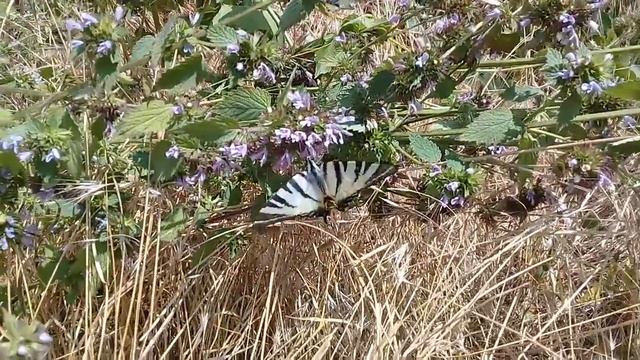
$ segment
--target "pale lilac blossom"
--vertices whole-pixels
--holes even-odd
[[[429,60],[429,54],[425,52],[418,56],[415,62],[415,66],[422,68],[426,65]]]
[[[60,151],[56,148],[52,148],[48,153],[43,156],[43,160],[48,163],[55,160],[60,160],[61,156]]]
[[[465,200],[464,196],[460,195],[458,195],[450,200],[450,204],[453,206],[457,206],[462,207],[464,204]]]
[[[104,55],[108,55],[111,51],[113,47],[113,42],[110,40],[106,40],[99,43],[97,48],[96,51],[98,54]]]
[[[311,97],[309,93],[302,91],[297,91],[293,92],[290,92],[286,95],[291,102],[293,106],[296,110],[309,110],[311,107]]]
[[[353,79],[351,75],[347,73],[348,74],[343,74],[340,78],[342,84],[346,84],[351,81],[353,80]]]
[[[245,67],[244,63],[240,62],[238,62],[235,67],[236,70],[240,72],[244,71]]]
[[[168,158],[178,159],[180,156],[181,152],[178,146],[177,145],[173,145],[165,152],[165,156]]]
[[[312,127],[319,123],[320,120],[318,116],[312,115],[304,117],[304,119],[298,124],[303,127]]]
[[[274,134],[276,139],[276,143],[281,143],[285,141],[289,141],[291,137],[292,133],[291,129],[287,128],[286,128],[275,129]]]
[[[123,20],[126,13],[126,9],[123,7],[124,6],[118,5],[115,10],[114,13],[114,18],[117,23],[121,22]]]
[[[83,27],[88,27],[94,25],[98,23],[98,20],[92,15],[88,13],[81,12],[80,15],[80,20],[82,21]]]
[[[85,45],[84,41],[76,39],[69,41],[69,45],[71,49],[76,50],[81,48]]]
[[[628,115],[625,115],[622,119],[621,123],[621,127],[624,129],[631,129],[637,127],[637,120],[634,118]]]
[[[347,36],[343,33],[338,34],[340,35],[335,36],[334,40],[339,43],[345,43],[347,40]]]
[[[275,172],[283,173],[287,172],[291,167],[293,160],[291,154],[287,151],[285,151],[278,161],[274,164],[273,168]]]
[[[232,54],[238,54],[240,50],[240,46],[239,45],[235,43],[231,43],[226,46],[226,50],[227,54],[231,55]]]
[[[599,96],[603,93],[603,89],[602,88],[598,83],[594,81],[591,81],[587,83],[583,83],[581,86],[581,90],[585,93],[594,96]]]
[[[176,105],[172,107],[172,111],[174,115],[182,115],[184,112],[184,107],[181,105]]]
[[[352,134],[339,125],[334,123],[329,123],[325,125],[325,146],[329,147],[328,146],[332,144],[344,144],[344,136],[352,136]]]
[[[254,80],[260,81],[268,85],[272,85],[276,82],[276,78],[273,72],[265,63],[261,62],[257,68],[253,72],[253,76]]]
[[[500,8],[496,7],[488,11],[485,18],[485,21],[487,21],[500,18],[502,15],[502,11]]]
[[[400,23],[401,17],[399,14],[395,14],[391,16],[390,16],[388,20],[392,25],[398,25]]]
[[[461,184],[457,181],[452,181],[445,185],[445,189],[449,190],[450,192],[455,193],[459,188]]]
[[[24,152],[19,152],[17,155],[18,158],[21,162],[26,163],[30,162],[33,157],[33,152],[31,151],[22,151]]]
[[[200,18],[201,14],[197,12],[189,15],[189,20],[192,26],[195,26],[198,22]]]
[[[244,158],[247,154],[248,152],[248,148],[247,144],[235,144],[233,143],[220,149],[223,155],[231,159],[240,159]]]
[[[433,177],[439,175],[443,173],[442,168],[438,165],[432,165],[429,175],[431,177]]]

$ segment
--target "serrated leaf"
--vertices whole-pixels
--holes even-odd
[[[20,162],[16,154],[10,151],[4,151],[0,150],[0,168],[5,168],[10,170],[13,175],[17,175],[21,174],[24,170],[23,166]]]
[[[510,110],[502,109],[496,109],[483,112],[466,128],[461,136],[461,140],[468,141],[480,144],[490,145],[503,143],[507,139],[516,137],[522,130],[514,121],[513,114]]]
[[[161,241],[173,242],[180,237],[182,231],[186,228],[189,218],[186,214],[183,207],[177,207],[173,212],[169,214],[166,218],[162,219],[160,227],[160,232],[159,236]]]
[[[154,88],[154,92],[163,89],[170,89],[174,91],[187,91],[193,88],[201,81],[202,81],[206,74],[202,60],[202,56],[198,54],[190,57],[180,64],[166,71],[157,82]]]
[[[336,47],[334,43],[330,43],[330,44],[322,48],[315,53],[315,60],[316,64],[315,71],[315,77],[325,74],[329,72],[335,67],[345,62],[349,59],[349,56],[341,50]]]
[[[147,56],[150,56],[152,52],[154,43],[155,41],[155,37],[151,35],[145,35],[137,41],[133,48],[131,53],[130,62],[135,62],[140,60]]]
[[[173,145],[167,140],[163,140],[155,144],[150,154],[150,168],[153,172],[152,181],[157,182],[167,181],[173,177],[178,169],[180,162],[180,160],[172,158],[168,158],[166,155],[167,150]]]
[[[552,69],[554,68],[563,66],[564,60],[562,53],[555,49],[549,48],[551,49],[547,49],[546,58],[546,62],[545,67],[551,68]]]
[[[369,97],[373,99],[385,99],[389,95],[389,91],[395,80],[395,76],[392,71],[387,70],[383,70],[376,73],[373,77],[369,82]]]
[[[172,105],[159,100],[155,100],[139,105],[133,110],[125,115],[117,125],[118,131],[115,137],[119,139],[127,138],[131,138],[152,133],[166,130],[173,116]]]
[[[225,96],[215,110],[222,118],[236,120],[240,122],[247,121],[253,121],[259,119],[260,115],[270,110],[271,102],[271,98],[268,92],[262,89],[248,88],[240,88],[229,93]]]
[[[217,47],[224,48],[230,44],[235,44],[239,42],[238,36],[235,30],[229,26],[218,24],[212,24],[207,30],[207,38],[213,45]]]
[[[318,0],[291,0],[280,17],[279,34],[284,32],[291,27],[304,19],[313,11],[315,7],[320,1]]]
[[[442,152],[438,146],[430,140],[422,136],[415,134],[411,134],[409,138],[411,148],[416,155],[423,161],[430,163],[434,163],[439,162],[442,156]]]
[[[562,102],[559,108],[558,113],[558,120],[559,124],[563,125],[567,125],[579,114],[582,107],[582,100],[580,94],[574,91],[569,97]]]
[[[527,86],[519,86],[515,85],[506,89],[500,96],[505,100],[516,102],[523,102],[528,100],[536,96],[544,95],[544,93],[538,88],[531,87]]]
[[[211,119],[187,124],[181,127],[180,131],[185,133],[191,137],[195,138],[205,143],[217,143],[218,140],[226,136],[231,132],[238,128],[238,122],[234,120],[220,119]]]
[[[104,88],[105,92],[106,93],[110,92],[113,87],[116,83],[118,75],[118,63],[113,63],[110,56],[102,56],[97,59],[95,64],[96,76],[97,83]]]
[[[159,64],[164,55],[164,50],[166,42],[169,37],[175,26],[176,21],[177,17],[173,15],[165,24],[160,32],[156,34],[152,47],[151,52],[151,58],[152,64],[157,65]]]
[[[640,101],[640,80],[635,80],[631,81],[627,81],[620,83],[615,86],[606,89],[605,91],[608,95],[619,98],[627,100],[636,101]]]

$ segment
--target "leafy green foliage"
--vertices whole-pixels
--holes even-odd
[[[180,64],[166,71],[160,78],[156,84],[154,90],[169,89],[175,92],[182,92],[187,91],[193,88],[202,81],[206,74],[206,70],[202,60],[202,56],[199,54],[190,57]]]
[[[419,135],[413,134],[409,137],[411,147],[414,153],[422,160],[426,162],[431,163],[439,162],[442,156],[442,152],[436,144],[429,140]]]
[[[521,86],[513,85],[505,90],[501,95],[502,98],[509,101],[519,102],[523,102],[528,100],[534,97],[544,95],[542,91],[538,88],[531,87],[527,86]]]
[[[164,140],[155,144],[150,154],[150,163],[149,167],[153,172],[152,181],[165,181],[172,178],[178,169],[180,162],[181,161],[172,157],[167,157],[166,153],[172,145],[170,141]]]
[[[160,228],[160,240],[170,242],[175,242],[180,236],[182,232],[187,226],[189,222],[189,218],[186,213],[185,209],[182,207],[177,207],[169,214],[162,220]]]
[[[582,100],[581,96],[577,92],[573,92],[570,96],[565,99],[560,106],[558,113],[558,122],[563,125],[567,125],[580,113],[582,106]]]
[[[117,138],[133,138],[138,136],[166,130],[170,122],[173,115],[171,104],[167,104],[159,100],[153,100],[149,102],[139,105],[129,113],[124,116],[120,124],[120,131]]]
[[[609,88],[604,91],[611,96],[627,100],[640,101],[640,80],[633,80],[620,83],[615,86]]]
[[[316,5],[321,1],[318,0],[291,0],[285,9],[280,19],[279,32],[283,32],[287,30],[294,25],[298,23],[308,16],[314,9]]]
[[[513,114],[510,110],[502,109],[497,109],[483,112],[467,127],[461,136],[461,140],[473,142],[479,144],[484,144],[488,145],[495,144],[500,144],[507,140],[516,138],[523,129],[515,123]]]
[[[262,114],[270,111],[271,103],[271,97],[267,91],[260,89],[241,88],[230,92],[225,96],[215,110],[221,118],[236,120],[242,122],[253,121],[258,120]]]

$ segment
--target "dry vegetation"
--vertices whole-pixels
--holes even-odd
[[[61,290],[51,286],[43,293],[29,293],[31,313],[47,324],[55,343],[51,358],[142,358],[175,359],[264,358],[318,359],[331,358],[375,359],[454,358],[538,359],[546,358],[619,359],[640,358],[640,267],[640,223],[638,190],[622,185],[613,194],[596,189],[575,200],[567,200],[568,210],[559,215],[556,202],[531,214],[521,225],[504,218],[490,226],[477,215],[477,206],[437,223],[400,212],[377,221],[356,215],[328,226],[318,222],[286,224],[259,234],[249,232],[247,243],[234,258],[223,246],[203,266],[195,267],[188,262],[195,248],[208,239],[200,233],[172,245],[146,235],[134,244],[126,262],[118,262],[100,298],[83,297],[77,305],[67,306]],[[39,43],[46,44],[57,30],[36,19],[49,21],[45,6],[25,20]],[[156,233],[160,219],[146,191],[137,201],[146,234]],[[21,62],[27,66],[45,59],[68,67],[59,57],[66,49],[49,49],[46,45],[30,51]],[[26,281],[35,277],[31,261],[12,263],[11,276]],[[381,14],[389,15],[394,5],[386,2],[366,5]],[[482,193],[487,195],[500,188],[501,175],[495,175]],[[316,33],[325,29],[316,25],[291,31],[293,39],[313,28]],[[309,21],[331,27],[331,21],[317,16]],[[58,243],[70,243],[72,234],[67,231]],[[384,48],[378,53],[386,55],[394,49]],[[532,73],[523,73],[524,82]],[[408,37],[408,46],[416,42]]]

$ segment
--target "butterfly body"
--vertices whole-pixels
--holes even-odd
[[[256,224],[266,224],[303,216],[321,216],[326,220],[330,210],[339,209],[351,198],[361,190],[371,185],[376,181],[394,173],[396,169],[393,165],[358,161],[336,161],[326,162],[319,165],[309,160],[307,170],[296,174],[268,200],[266,204],[258,213],[256,220]]]

